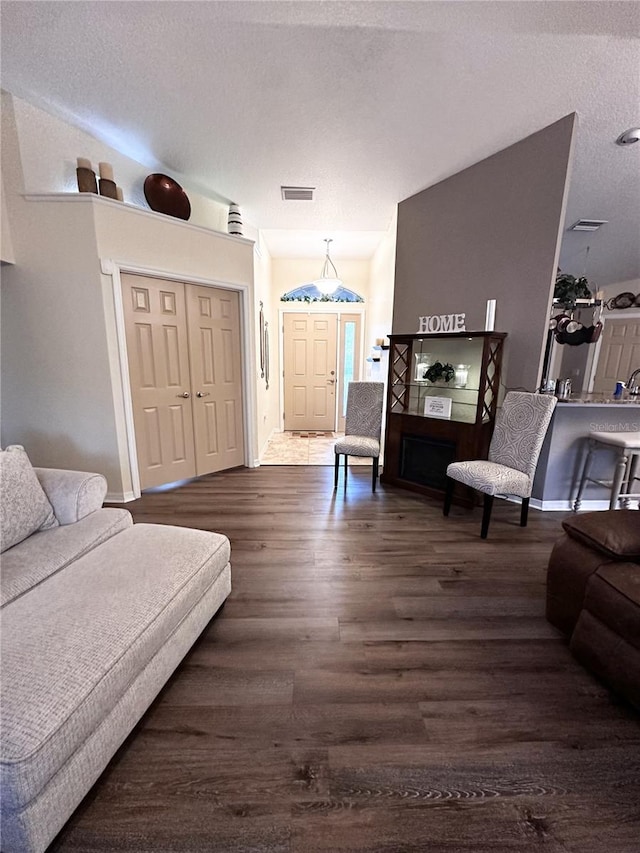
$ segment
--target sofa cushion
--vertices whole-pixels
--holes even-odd
[[[3,728],[0,780],[7,808],[15,810],[30,802],[113,708],[135,678],[228,565],[230,550],[227,538],[215,533],[161,525],[139,524],[121,532],[13,602],[3,611],[2,632],[3,689],[1,695]]]
[[[589,611],[626,641],[640,650],[640,564],[617,562],[603,565],[588,581],[583,608]]]
[[[375,458],[379,457],[380,451],[380,442],[374,438],[364,436],[348,435],[335,442],[334,449],[336,454],[342,454],[361,457],[370,457]]]
[[[0,606],[3,607],[106,540],[132,525],[131,514],[125,509],[105,508],[94,512],[74,524],[62,525],[53,529],[37,532],[8,550],[3,554],[1,566]]]
[[[447,468],[447,476],[482,492],[493,496],[502,494],[519,496],[525,498],[530,496],[532,481],[528,475],[517,470],[498,463],[485,460],[475,460],[451,463]]]
[[[570,537],[590,547],[595,548],[612,557],[623,560],[640,560],[640,511],[627,509],[584,513],[586,514],[574,516],[562,522],[564,529]]]
[[[51,528],[58,525],[57,519],[23,447],[19,445],[12,445],[0,452],[0,535],[2,552],[22,541],[36,531]]]

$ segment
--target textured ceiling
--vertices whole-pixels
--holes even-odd
[[[580,115],[567,224],[581,217],[609,220],[596,235],[568,235],[562,250],[565,270],[582,274],[586,245],[591,245],[587,274],[602,284],[639,277],[640,143],[625,149],[614,144],[621,131],[640,124],[640,4],[633,2],[277,2],[80,2],[2,2],[2,84],[5,89],[87,130],[135,159],[188,176],[190,189],[240,204],[245,220],[270,232],[274,255],[309,255],[297,242],[300,230],[317,233],[317,256],[324,254],[323,236],[341,235],[332,246],[332,257],[361,256],[366,239],[361,233],[350,249],[348,232],[382,232],[388,228],[395,203],[575,111]],[[317,187],[314,202],[283,202],[280,184]]]

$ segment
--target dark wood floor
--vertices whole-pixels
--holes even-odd
[[[332,492],[333,470],[320,467],[267,467],[209,476],[173,492],[151,494],[128,506],[137,520],[185,525],[223,532],[231,538],[233,593],[52,847],[55,851],[272,851],[296,853],[343,851],[470,853],[541,850],[550,853],[635,853],[640,850],[640,717],[573,661],[566,644],[544,618],[545,569],[563,514],[531,512],[528,529],[518,528],[519,508],[497,501],[488,541],[479,540],[480,512],[456,509],[444,520],[439,502],[387,487],[371,495],[369,468],[353,469],[347,491]]]

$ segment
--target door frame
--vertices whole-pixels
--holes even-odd
[[[102,273],[111,277],[110,297],[114,300],[110,306],[106,293],[103,294],[106,320],[112,315],[114,338],[110,342],[110,357],[120,461],[124,482],[130,488],[125,488],[123,498],[125,502],[139,498],[141,493],[133,416],[133,409],[129,370],[121,277],[121,273],[145,276],[196,285],[220,288],[238,292],[240,304],[240,323],[242,366],[244,442],[244,457],[246,467],[256,467],[259,463],[251,450],[257,446],[256,419],[257,404],[255,384],[250,368],[255,360],[253,336],[250,331],[252,311],[250,285],[220,280],[178,274],[174,272],[141,266],[125,261],[105,258],[100,260]]]
[[[306,303],[298,303],[288,302],[285,307],[278,308],[278,347],[280,368],[279,373],[279,431],[284,432],[284,313],[313,314],[330,314],[336,316],[337,331],[336,340],[336,363],[339,367],[339,358],[341,342],[339,321],[342,314],[359,314],[361,318],[360,353],[360,378],[364,375],[365,353],[364,341],[366,337],[365,332],[365,306],[361,303],[334,303],[328,302]],[[335,393],[336,402],[333,431],[335,431],[337,423],[339,394]]]

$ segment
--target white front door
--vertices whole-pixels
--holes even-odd
[[[337,314],[320,314],[284,313],[284,430],[305,430],[334,431],[336,418],[337,340]]]

